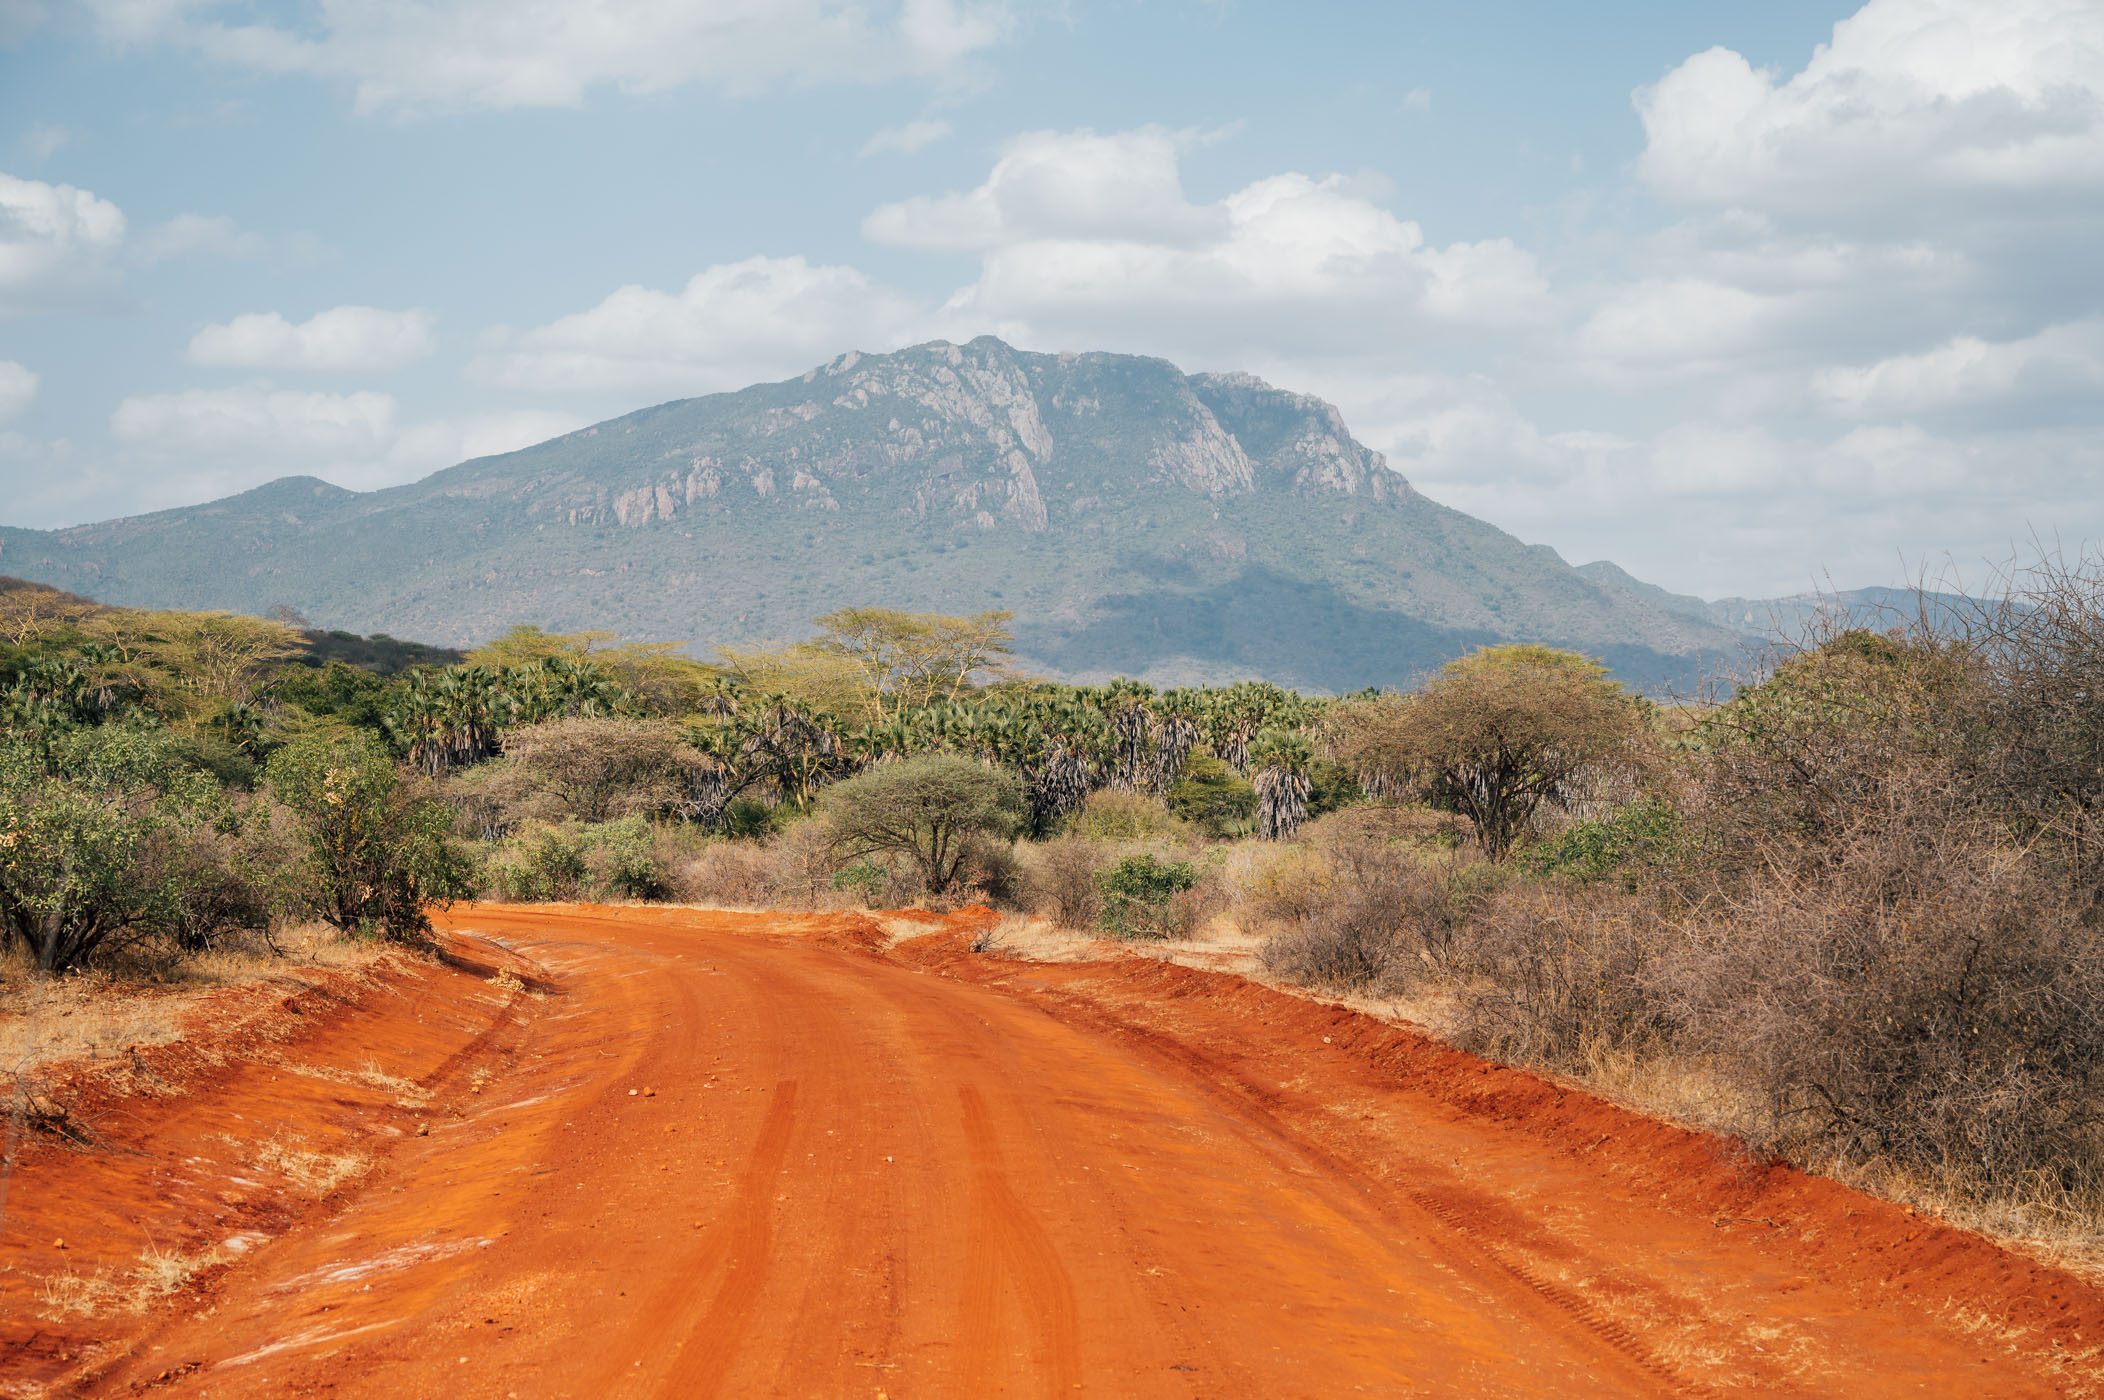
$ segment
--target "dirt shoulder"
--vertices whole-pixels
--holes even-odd
[[[330,1216],[385,1161],[391,1145],[445,1114],[475,1076],[487,1078],[528,1008],[524,993],[531,966],[480,940],[457,940],[441,958],[351,949],[314,962],[226,970],[225,984],[204,989],[59,988],[31,1006],[17,998],[0,1029],[15,1045],[18,1070],[0,1185],[0,1232],[7,1262],[0,1272],[0,1393],[33,1394],[85,1384],[125,1352],[129,1336],[156,1317],[206,1304],[219,1279],[266,1242]]]

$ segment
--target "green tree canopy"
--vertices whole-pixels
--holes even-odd
[[[835,853],[844,858],[891,857],[909,860],[932,895],[948,892],[979,842],[1013,835],[1023,817],[1022,788],[1013,774],[953,754],[932,754],[878,766],[828,789],[821,801],[821,812],[832,830]]]
[[[1584,777],[1632,759],[1643,731],[1643,709],[1596,661],[1571,652],[1535,645],[1487,647],[1444,666],[1421,692],[1409,698],[1401,721],[1387,738],[1395,752],[1383,761],[1415,775],[1434,803],[1468,816],[1486,853],[1496,859],[1506,855],[1543,806],[1568,804]]]

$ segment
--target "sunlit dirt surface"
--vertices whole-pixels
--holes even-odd
[[[458,961],[310,1015],[312,1032],[170,1078],[171,1092],[83,1106],[94,1144],[25,1139],[5,1199],[0,1370],[19,1393],[412,1396],[1100,1396],[2049,1395],[2098,1393],[2104,1296],[2038,1263],[1832,1184],[1747,1160],[1720,1140],[1658,1124],[1524,1073],[1489,1066],[1392,1025],[1208,972],[1132,958],[1044,965],[971,953],[969,912],[897,941],[867,916],[462,905],[445,919]],[[86,1276],[140,1286],[147,1243],[201,1266],[140,1309],[54,1315]],[[299,1178],[291,1151],[347,1163],[348,1176]]]

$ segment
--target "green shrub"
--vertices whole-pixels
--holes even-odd
[[[588,884],[593,899],[653,900],[665,897],[669,890],[669,876],[659,856],[653,827],[641,816],[633,816],[585,827],[582,833]]]
[[[300,894],[306,911],[341,930],[410,941],[430,932],[426,905],[443,903],[472,893],[472,870],[450,839],[451,815],[442,804],[410,793],[379,741],[363,734],[339,738],[316,734],[295,741],[271,757],[267,770],[271,792],[295,817],[307,845]]]
[[[1538,875],[1558,875],[1586,884],[1617,878],[1634,890],[1640,870],[1668,862],[1678,850],[1683,836],[1683,822],[1678,810],[1661,800],[1646,798],[1618,808],[1602,817],[1574,821],[1563,831],[1527,851],[1521,862],[1524,868]]]
[[[211,779],[185,764],[181,746],[159,733],[121,724],[0,742],[0,942],[25,945],[41,970],[55,974],[84,966],[100,952],[158,936],[179,937],[218,873],[206,877],[209,863],[187,857],[186,844],[210,836],[231,819],[223,794]]]
[[[881,864],[865,858],[843,867],[833,875],[832,884],[834,889],[851,894],[867,907],[881,903],[891,878],[890,872]]]
[[[556,902],[580,900],[650,900],[668,897],[673,883],[656,831],[640,816],[604,823],[529,823],[498,847],[484,866],[484,889],[499,898],[524,902]]]
[[[1197,827],[1206,836],[1222,840],[1249,833],[1258,802],[1254,787],[1223,760],[1199,753],[1190,757],[1167,795],[1167,807],[1176,817]]]
[[[781,828],[775,809],[764,802],[749,798],[738,798],[730,802],[723,811],[722,834],[737,839],[760,839],[772,834]]]
[[[584,896],[588,868],[584,847],[575,830],[544,823],[531,823],[521,828],[495,850],[484,867],[484,891],[502,899],[524,902],[553,902],[575,900]]]
[[[1173,917],[1177,896],[1197,887],[1199,874],[1192,863],[1179,861],[1163,862],[1148,854],[1127,857],[1096,876],[1102,903],[1098,916],[1099,926],[1121,938],[1169,938],[1187,930]]]
[[[877,766],[830,788],[820,802],[836,858],[896,857],[913,867],[926,894],[945,896],[988,841],[1010,837],[1022,822],[1022,788],[1012,773],[951,754],[933,754]]]

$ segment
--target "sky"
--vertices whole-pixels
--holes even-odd
[[[170,0],[0,0],[0,524],[51,527],[200,502],[296,473],[370,490],[660,401],[791,376],[841,353],[994,333],[1025,349],[1143,351],[1195,370],[1243,370],[1338,403],[1353,431],[1426,494],[1582,562],[1606,557],[1648,581],[1713,598],[1888,583],[2104,538],[2104,0],[1342,2],[1237,0],[324,0],[319,5]]]

